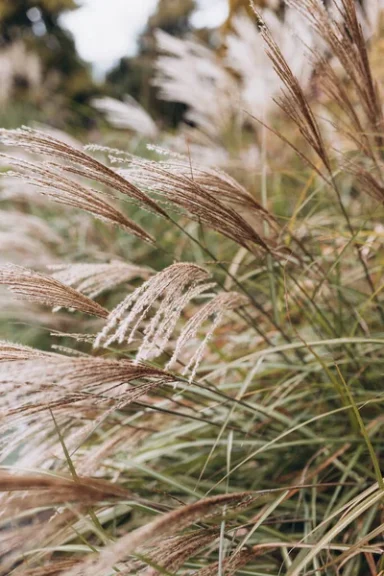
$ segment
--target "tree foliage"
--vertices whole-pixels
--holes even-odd
[[[52,102],[52,115],[56,115],[57,109],[71,109],[73,119],[79,120],[79,113],[84,120],[81,108],[94,93],[95,89],[89,68],[78,56],[72,34],[62,25],[61,17],[64,13],[75,9],[79,6],[72,0],[7,0],[0,0],[0,47],[5,49],[16,42],[22,42],[30,52],[35,54],[40,58],[43,74],[43,80],[41,90],[41,102]],[[27,85],[22,92],[15,90],[15,99],[28,100]]]

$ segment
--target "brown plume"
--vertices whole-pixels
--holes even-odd
[[[39,302],[54,307],[61,307],[78,310],[84,313],[102,318],[108,317],[108,311],[98,304],[72,288],[60,282],[53,277],[40,274],[19,266],[8,264],[10,265],[0,266],[0,284],[6,284],[12,292],[19,297],[34,302]]]

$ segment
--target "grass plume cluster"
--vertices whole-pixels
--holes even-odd
[[[144,110],[133,103],[96,102],[113,124],[155,139],[144,158],[127,151],[92,144],[83,150],[76,142],[36,129],[1,130],[0,236],[6,248],[0,260],[1,318],[11,320],[0,344],[0,575],[41,576],[183,575],[306,576],[313,575],[377,576],[384,573],[383,458],[384,451],[382,374],[384,361],[383,252],[383,101],[371,53],[381,43],[368,25],[372,20],[364,3],[340,0],[326,7],[321,0],[288,0],[284,25],[267,10],[255,12],[256,27],[241,17],[234,25],[222,63],[210,50],[193,41],[172,40],[161,32],[157,82],[166,98],[176,97],[190,105],[188,118],[196,124],[182,127],[178,135],[163,135]],[[260,116],[256,106],[241,110],[257,91],[248,74],[267,66],[266,79],[273,80]],[[288,25],[303,22],[308,63],[302,80],[291,53],[299,41]],[[200,63],[187,83],[184,67]],[[177,148],[181,140],[191,143],[184,156]],[[266,50],[257,58],[250,47]],[[220,101],[210,101],[222,87]],[[207,160],[220,157],[219,168]],[[252,171],[249,152],[256,150]]]

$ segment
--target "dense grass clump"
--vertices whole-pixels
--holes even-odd
[[[202,87],[228,86],[212,115],[206,106],[189,110],[196,124],[175,135],[162,135],[142,109],[136,108],[146,132],[172,151],[153,145],[141,157],[124,150],[94,145],[84,149],[72,139],[28,128],[0,131],[2,168],[0,235],[3,246],[0,280],[17,298],[16,303],[1,291],[5,329],[0,342],[0,444],[1,450],[0,575],[108,576],[113,574],[278,575],[342,574],[346,576],[375,576],[384,573],[382,454],[384,450],[382,377],[384,360],[383,251],[383,104],[371,57],[379,44],[373,35],[367,41],[368,17],[352,0],[342,0],[327,10],[319,0],[290,0],[287,8],[311,34],[310,71],[302,84],[271,30],[269,12],[256,13],[255,42],[263,45],[272,67],[266,74],[281,91],[260,115],[235,111],[232,86],[241,86],[249,97],[250,83],[213,55],[188,40],[182,58],[207,63]],[[160,38],[169,55],[160,59],[160,83],[167,98],[184,87],[170,77],[173,45],[164,35]],[[238,37],[228,42],[228,55],[242,42],[250,48],[252,41]],[[98,102],[113,117],[115,104]],[[235,26],[237,33],[250,27],[239,19]],[[209,149],[221,167],[209,165]],[[182,139],[188,143],[186,156],[180,153]]]

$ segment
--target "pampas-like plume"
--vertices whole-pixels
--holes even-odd
[[[135,278],[141,278],[146,279],[151,275],[151,271],[147,268],[125,263],[120,261],[114,261],[104,264],[98,263],[85,263],[56,265],[49,267],[56,271],[51,276],[66,285],[73,287],[93,299],[102,293],[123,283],[125,283]]]
[[[289,4],[301,12],[313,28],[328,45],[332,53],[340,62],[349,80],[355,89],[370,125],[372,132],[382,131],[384,123],[381,98],[372,76],[366,43],[354,0],[340,0],[337,4],[337,10],[342,17],[338,19],[331,17],[320,0],[289,0]],[[334,91],[338,91],[337,85]]]
[[[156,146],[148,145],[149,149],[164,155],[170,154],[170,160],[157,163],[164,167],[170,174],[179,175],[183,177],[192,179],[194,183],[206,191],[221,202],[226,206],[238,209],[248,215],[252,214],[268,221],[269,224],[277,227],[276,220],[273,215],[258,202],[253,197],[243,186],[227,173],[216,168],[209,168],[201,165],[191,164],[190,159],[185,156],[175,154]]]
[[[250,550],[244,549],[235,555],[228,558],[223,562],[221,567],[226,576],[232,576],[236,574],[239,569],[247,565],[257,554]],[[215,562],[195,572],[194,571],[194,576],[216,576],[219,572],[220,567],[219,562]]]
[[[87,477],[68,478],[46,474],[35,475],[33,474],[14,474],[4,471],[0,471],[0,492],[15,492],[28,491],[35,492],[39,496],[45,495],[47,504],[74,501],[82,501],[86,499],[89,501],[98,501],[110,498],[125,498],[129,497],[129,493],[120,486],[104,481]],[[31,509],[36,506],[28,500],[28,504]]]
[[[130,96],[126,95],[123,102],[111,97],[96,98],[92,102],[93,106],[106,115],[107,121],[116,128],[121,129],[126,129],[131,130],[137,133],[150,138],[156,138],[158,134],[158,129],[155,122],[142,106]]]
[[[39,358],[48,356],[52,356],[53,354],[43,351],[27,346],[22,345],[11,342],[0,340],[0,362],[14,361],[21,360],[27,360],[33,358]]]
[[[0,284],[8,285],[9,288],[13,293],[22,298],[30,301],[42,303],[56,308],[61,307],[78,310],[87,314],[103,318],[108,317],[108,311],[98,304],[81,293],[51,277],[27,269],[16,265],[9,264],[4,266],[0,266]]]
[[[55,560],[51,562],[45,564],[41,567],[27,569],[23,567],[20,572],[17,568],[14,572],[14,576],[58,576],[70,568],[77,563],[78,559],[66,559],[64,560]]]
[[[205,336],[187,365],[182,372],[185,374],[191,369],[190,380],[193,380],[207,344],[217,327],[221,322],[226,312],[249,303],[246,297],[235,292],[228,292],[219,294],[199,310],[187,323],[177,341],[173,356],[168,364],[168,368],[173,365],[188,342],[196,337],[198,331],[202,324],[212,317],[214,318]]]
[[[58,164],[49,163],[35,164],[23,159],[6,157],[8,164],[18,169],[18,172],[8,171],[5,175],[20,179],[24,182],[35,187],[43,194],[51,198],[58,203],[83,210],[103,221],[122,227],[145,241],[154,242],[152,236],[128,218],[119,210],[100,197],[102,193],[64,176],[62,172],[63,168]],[[64,168],[70,172],[69,165]]]
[[[152,277],[134,292],[126,297],[110,314],[106,325],[96,338],[95,347],[102,346],[106,347],[115,341],[122,343],[126,337],[128,342],[132,341],[139,326],[156,302],[161,298],[161,302],[155,314],[146,327],[144,332],[145,336],[137,355],[137,361],[155,357],[162,353],[173,331],[185,305],[192,299],[215,284],[202,283],[209,275],[206,270],[192,263],[178,263],[170,266]]]
[[[318,124],[304,91],[297,78],[292,71],[262,17],[254,7],[261,35],[265,43],[267,55],[271,61],[275,71],[285,87],[282,91],[282,97],[278,97],[275,101],[279,106],[296,125],[306,142],[318,155],[329,172],[331,172],[330,162],[325,144]]]
[[[2,393],[0,400],[0,406],[3,410],[3,415],[9,415],[21,412],[33,412],[45,410],[49,407],[60,406],[86,400],[95,406],[99,404],[107,406],[111,403],[124,406],[150,391],[151,389],[173,381],[174,377],[162,371],[125,360],[118,361],[108,359],[89,357],[76,358],[58,355],[47,356],[0,363],[0,381]],[[133,383],[143,381],[140,385]]]
[[[165,100],[181,102],[186,104],[188,108],[186,117],[192,124],[197,125],[203,132],[218,138],[233,117],[237,117],[241,111],[239,104],[239,86],[232,74],[223,66],[217,54],[196,41],[190,40],[181,40],[158,29],[156,39],[159,51],[163,54],[156,61],[157,74],[153,83],[160,89],[160,98]]]
[[[206,519],[215,514],[220,513],[220,509],[224,506],[228,508],[251,505],[254,500],[250,493],[243,492],[231,494],[220,495],[200,500],[193,504],[187,505],[158,517],[151,522],[121,537],[118,541],[103,549],[99,555],[86,560],[63,574],[63,576],[101,576],[110,572],[113,565],[127,557],[143,545],[147,545],[156,539],[163,538],[170,536],[198,521]]]
[[[226,37],[226,65],[238,74],[241,80],[241,96],[243,106],[248,112],[266,117],[274,108],[273,99],[280,90],[280,82],[273,70],[263,48],[263,41],[252,19],[244,14],[232,18],[231,25],[233,32]],[[307,86],[309,82],[313,68],[306,55],[302,45],[313,46],[315,40],[315,36],[303,18],[298,16],[296,11],[286,7],[283,18],[280,18],[270,10],[262,10],[263,18],[268,26],[295,74],[299,76],[302,83]]]
[[[153,564],[160,567],[170,573],[176,573],[188,559],[195,555],[199,551],[210,545],[218,536],[218,530],[200,530],[177,537],[170,538],[164,542],[154,551],[149,554],[150,559]],[[142,576],[157,576],[162,573],[155,568],[148,568],[143,572]]]
[[[19,563],[23,553],[44,544],[53,543],[56,534],[63,536],[63,530],[76,520],[76,514],[86,513],[86,508],[93,505],[132,499],[132,495],[126,490],[120,486],[107,481],[92,478],[88,476],[71,478],[49,474],[20,473],[16,474],[11,474],[5,471],[0,471],[0,491],[7,492],[1,495],[0,530],[0,555],[1,559],[0,574],[4,576],[14,571],[10,569]],[[18,574],[27,574],[25,563]],[[62,566],[62,570],[69,568],[72,564]],[[69,509],[62,508],[69,503]]]
[[[240,203],[244,208],[252,206],[252,210],[257,212],[261,220],[266,217],[266,212],[254,202],[244,190],[228,177],[219,172],[200,171],[200,182],[199,175],[195,181],[193,169],[189,164],[189,170],[186,165],[158,162],[132,157],[129,168],[119,171],[128,176],[139,186],[151,191],[164,201],[180,208],[191,218],[200,222],[231,239],[248,250],[253,251],[256,245],[268,251],[268,246],[264,240],[256,231],[234,208]]]
[[[58,169],[89,179],[94,180],[136,201],[140,205],[161,215],[167,217],[166,213],[150,198],[143,192],[120,175],[110,168],[84,152],[44,133],[26,127],[15,130],[0,129],[0,141],[6,145],[20,147],[33,154],[45,155],[59,159],[63,163],[50,165]]]
[[[61,240],[57,233],[50,227],[46,221],[39,217],[17,211],[5,210],[0,210],[0,230],[9,231],[17,229],[17,233],[32,237],[38,240],[50,243],[58,244]]]

